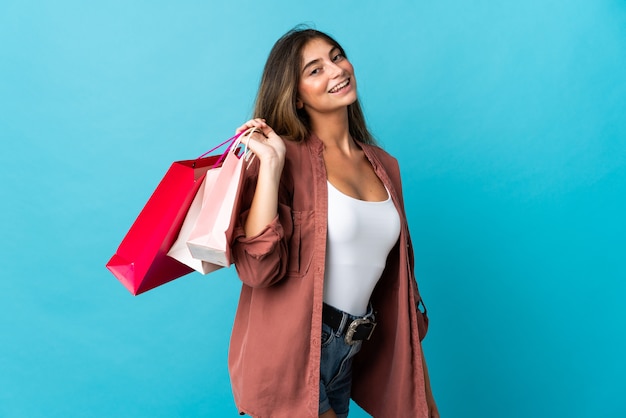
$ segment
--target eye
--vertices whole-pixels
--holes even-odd
[[[337,62],[343,60],[345,58],[344,54],[340,53],[335,54],[332,59],[333,62]]]
[[[321,70],[320,68],[314,68],[310,73],[310,75],[314,75],[318,74]]]

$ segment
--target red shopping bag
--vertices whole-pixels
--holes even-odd
[[[134,296],[190,273],[193,269],[166,255],[177,237],[188,210],[207,171],[221,162],[225,155],[202,157],[227,143],[236,139],[237,135],[197,159],[174,162],[170,167],[122,241],[116,252],[106,265],[113,274]]]
[[[244,163],[252,154],[245,148],[242,153],[237,141],[227,153],[223,164],[212,187],[204,191],[203,204],[195,225],[189,236],[187,243],[192,256],[197,259],[217,265],[228,267],[232,262],[231,258],[230,239],[233,233],[236,217],[239,211],[236,206],[239,201],[238,196],[243,177]],[[246,135],[251,135],[254,129],[245,132]]]

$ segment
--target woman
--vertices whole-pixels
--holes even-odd
[[[403,205],[398,164],[395,159],[374,145],[360,110],[353,67],[336,41],[324,33],[309,29],[293,29],[276,42],[266,63],[254,111],[255,118],[238,128],[239,132],[255,127],[259,131],[245,141],[258,158],[246,171],[240,203],[241,211],[232,244],[234,262],[243,283],[230,345],[229,366],[235,401],[241,413],[259,417],[347,417],[350,396],[374,417],[438,417],[420,344],[425,316],[417,307],[421,301],[413,275],[413,254]]]

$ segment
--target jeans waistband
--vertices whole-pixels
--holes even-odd
[[[324,323],[340,334],[346,334],[346,342],[352,345],[352,341],[365,340],[369,339],[376,325],[375,318],[375,313],[370,303],[366,315],[362,316],[355,316],[342,311],[330,305],[323,303],[322,319]]]

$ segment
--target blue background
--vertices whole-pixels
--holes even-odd
[[[229,135],[249,116],[264,61],[275,40],[294,25],[307,22],[335,36],[347,50],[357,72],[361,96],[370,126],[382,145],[401,161],[408,214],[417,256],[416,272],[433,322],[425,346],[440,411],[444,417],[626,417],[626,343],[624,301],[626,290],[626,3],[617,0],[439,1],[321,1],[315,2],[119,1],[97,2],[4,0],[0,5],[0,138],[2,241],[0,245],[0,417],[237,417],[227,375],[227,348],[239,287],[233,268],[203,277],[196,273],[135,298],[103,267],[171,162],[195,157]],[[367,416],[354,406],[352,417]]]

